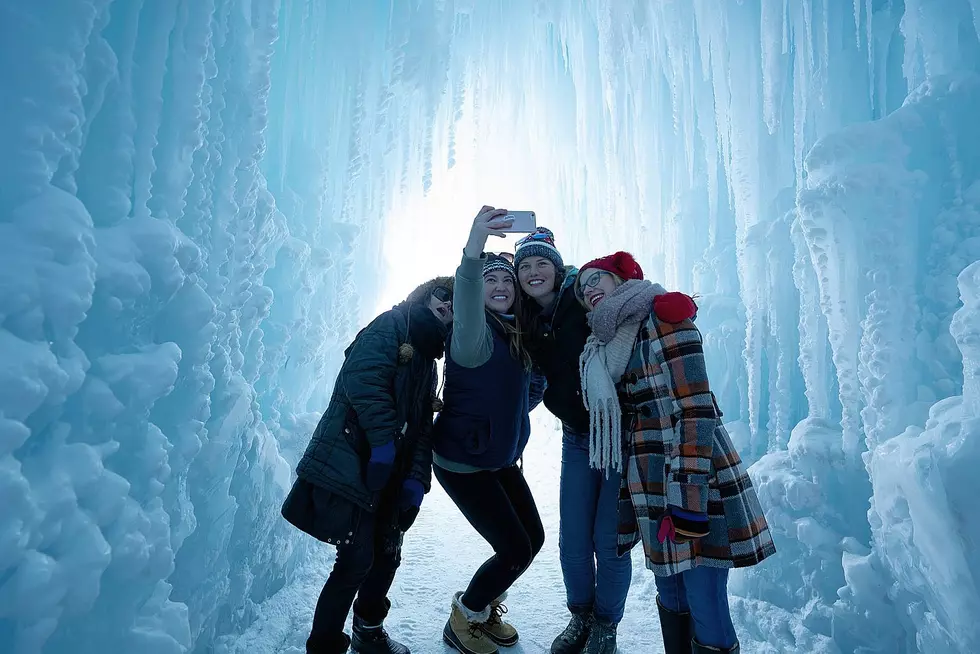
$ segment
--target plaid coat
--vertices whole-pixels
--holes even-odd
[[[653,313],[641,326],[628,365],[618,387],[624,422],[624,470],[619,509],[619,546],[622,554],[642,540],[649,569],[659,576],[669,576],[697,566],[727,568],[753,566],[776,552],[757,494],[721,420],[721,413],[708,386],[700,332],[689,319],[675,324],[660,321]],[[710,534],[688,543],[658,542],[657,521],[668,505],[708,515]]]

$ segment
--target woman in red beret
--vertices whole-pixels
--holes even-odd
[[[644,280],[642,270],[630,253],[619,252],[584,264],[575,283],[576,294],[588,312],[588,322],[592,331],[579,362],[583,397],[590,414],[590,465],[622,478],[622,496],[631,499],[620,503],[619,550],[628,552],[638,541],[643,543],[648,568],[656,575],[659,611],[666,654],[738,653],[739,648],[726,595],[729,569],[755,565],[776,552],[758,497],[724,426],[707,378],[701,336],[691,320],[693,301],[682,293],[668,293],[660,286]]]

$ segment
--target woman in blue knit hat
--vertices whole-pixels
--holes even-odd
[[[617,470],[607,474],[590,466],[590,415],[582,398],[579,360],[591,331],[587,321],[587,312],[574,293],[579,270],[570,266],[566,267],[550,230],[540,226],[535,232],[517,242],[514,263],[523,295],[528,333],[527,346],[535,365],[548,380],[543,403],[562,422],[563,434],[560,491],[560,560],[571,619],[552,644],[551,654],[597,654],[615,650],[617,626],[623,616],[632,573],[631,558],[618,552],[618,506],[621,476]]]
[[[432,472],[471,525],[491,546],[495,553],[475,572],[465,591],[455,593],[443,640],[464,654],[494,654],[500,646],[512,646],[519,640],[516,629],[501,619],[506,592],[530,564],[544,543],[544,531],[536,505],[518,464],[530,434],[529,412],[541,398],[528,354],[523,346],[519,296],[514,268],[506,257],[483,253],[489,234],[499,235],[513,221],[502,217],[507,211],[484,207],[475,219],[454,282],[453,321],[446,360],[443,407],[434,425]]]

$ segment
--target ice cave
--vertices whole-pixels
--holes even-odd
[[[726,424],[764,508],[778,553],[759,565],[733,571],[727,585],[732,615],[744,654],[978,654],[980,647],[980,409],[980,0],[0,0],[0,652],[7,654],[301,654],[335,550],[288,525],[279,512],[355,333],[427,278],[454,273],[474,215],[483,204],[534,211],[571,264],[621,249],[633,252],[652,281],[697,297],[706,365]],[[451,653],[441,636],[453,596],[490,551],[435,482],[405,540],[386,627],[417,654]],[[567,619],[558,539],[562,427],[544,406],[535,409],[523,467],[546,530],[545,547],[509,593],[509,619],[522,630],[515,653],[544,653]],[[618,647],[625,654],[662,652],[654,581],[638,546]]]

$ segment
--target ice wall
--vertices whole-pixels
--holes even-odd
[[[738,625],[779,652],[976,652],[977,521],[969,510],[977,426],[976,262],[980,257],[980,45],[978,0],[533,0],[454,0],[323,2],[308,0],[9,0],[0,6],[0,437],[0,651],[219,651],[255,617],[262,601],[291,579],[305,550],[278,518],[278,506],[348,339],[381,287],[386,220],[448,185],[471,205],[448,208],[462,215],[495,198],[535,209],[571,263],[626,246],[637,252],[650,276],[701,295],[699,320],[720,401],[766,504],[781,555],[732,581]]]
[[[381,247],[376,233],[382,209],[366,213],[358,202],[371,186],[353,167],[350,113],[358,101],[332,57],[316,52],[304,21],[318,22],[342,36],[345,22],[363,22],[363,16],[325,18],[321,3],[220,0],[16,1],[0,3],[0,479],[0,652],[219,652],[225,637],[253,621],[258,605],[289,580],[306,547],[277,513],[336,366],[338,346],[360,320],[349,269]],[[361,234],[362,253],[351,246],[363,222],[373,222],[374,233]],[[296,69],[306,66],[322,83],[310,84]]]

